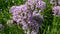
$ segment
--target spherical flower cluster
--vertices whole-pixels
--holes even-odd
[[[16,20],[17,24],[21,24],[23,29],[26,34],[30,34],[30,30],[32,30],[31,34],[37,34],[39,30],[40,23],[44,22],[43,21],[43,15],[40,14],[40,11],[45,8],[46,4],[46,3],[40,0],[28,0],[25,4],[18,6],[12,6],[10,10],[10,13],[12,13],[13,17],[12,17],[15,22]],[[39,9],[40,10],[37,9],[38,7]],[[35,18],[36,18],[36,19],[35,20]]]
[[[54,8],[53,6],[52,13],[53,11],[53,15],[60,15],[60,6],[56,6]]]

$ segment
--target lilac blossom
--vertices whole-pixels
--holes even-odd
[[[59,5],[60,5],[60,0],[50,0],[50,3],[56,5],[54,6]]]
[[[57,3],[56,0],[50,0],[51,5],[52,4],[56,4]]]
[[[30,33],[29,29],[26,33],[26,34],[30,34]]]
[[[34,10],[36,8],[40,8],[41,10],[46,7],[46,3],[41,0],[28,0],[26,3],[28,8],[31,10]]]
[[[60,15],[60,6],[56,6],[54,7],[53,7],[52,11],[54,14],[52,15]]]
[[[37,32],[33,31],[32,30],[31,34],[37,34]]]
[[[60,0],[58,0],[58,4],[60,5]]]
[[[42,1],[38,1],[36,4],[36,8],[40,8],[41,10],[45,8],[46,7],[46,3]]]
[[[37,3],[39,1],[37,0],[28,0],[27,3],[28,1],[28,5],[33,5]]]
[[[25,4],[18,6],[12,6],[10,10],[10,14],[11,12],[13,16],[12,15],[13,20],[17,22],[17,24],[21,24],[23,29],[26,34],[32,34],[37,34],[39,30],[40,24],[41,22],[42,24],[43,18],[43,17],[40,13],[41,10],[45,8],[46,4],[46,3],[41,0],[28,0]],[[30,28],[32,31],[31,33],[30,32]],[[34,19],[35,16],[37,19]],[[39,9],[40,10],[37,9],[38,7]]]

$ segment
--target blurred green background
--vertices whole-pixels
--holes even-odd
[[[0,24],[3,24],[4,26],[4,31],[0,31],[0,34],[24,34],[24,31],[23,31],[21,26],[19,25],[15,25],[15,24],[10,27],[6,25],[8,24],[6,24],[8,20],[10,20],[12,15],[9,13],[9,9],[13,6],[16,5],[20,6],[18,5],[21,5],[25,3],[25,0],[0,0]],[[52,13],[52,6],[49,2],[51,1],[49,0],[44,0],[42,1],[46,2],[46,8],[41,14],[45,15],[44,16],[44,21],[41,25],[39,31],[39,33],[37,34],[60,34],[60,16],[56,17],[58,16],[53,16]]]

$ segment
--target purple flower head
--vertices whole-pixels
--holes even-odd
[[[38,1],[38,3],[36,3],[36,8],[44,9],[46,7],[46,3],[42,1]]]
[[[28,5],[33,5],[39,1],[37,0],[28,0],[27,3],[28,1]]]
[[[36,10],[34,11],[33,12],[33,16],[40,15],[38,11]]]
[[[52,15],[60,15],[60,6],[56,6],[54,7],[53,7],[52,11],[54,14]]]
[[[58,4],[60,5],[60,0],[58,0]]]
[[[31,34],[37,34],[37,32],[33,31],[32,30]]]
[[[13,6],[12,8],[11,6],[10,13],[14,14],[12,15],[17,15],[18,13],[22,13],[20,12],[22,11],[20,6]]]
[[[41,9],[41,10],[45,8],[46,4],[46,3],[40,0],[28,0],[24,5],[16,6],[11,7],[10,12],[11,14],[12,12],[13,17],[12,17],[15,22],[16,20],[17,24],[21,24],[23,29],[23,31],[24,29],[26,33],[29,34],[30,34],[30,29],[32,29],[32,30],[31,34],[37,34],[40,26],[40,22],[41,24],[43,20],[43,16],[40,14],[40,10],[36,9],[38,8]],[[33,32],[34,30],[35,32],[36,33]],[[36,18],[36,19],[35,20],[35,18]],[[27,31],[26,32],[26,30],[27,30]]]
[[[35,10],[33,13],[33,16],[36,16],[42,19],[43,19],[43,15],[40,14],[40,12]]]
[[[28,9],[33,10],[35,9],[36,3],[39,3],[37,2],[42,0],[29,0],[26,2]]]
[[[56,4],[60,5],[60,0],[50,0],[50,3],[53,4],[58,5]]]
[[[20,6],[22,10],[22,11],[26,11],[27,9],[27,7],[25,3],[24,5],[22,5]]]
[[[27,10],[27,6],[26,5],[23,5],[19,6],[15,6],[11,7],[10,12],[11,13],[14,15],[19,14],[23,11],[26,11]]]
[[[39,25],[37,21],[33,20],[28,22],[31,22],[29,23],[28,24],[29,28],[33,31],[34,29],[37,33],[38,31],[40,26]]]
[[[29,29],[26,34],[30,34],[30,33]]]
[[[52,4],[56,4],[56,0],[50,0],[51,5]]]

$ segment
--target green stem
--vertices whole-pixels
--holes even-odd
[[[56,0],[56,3],[58,7],[58,0]]]

